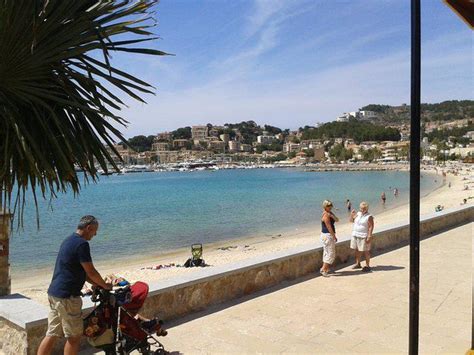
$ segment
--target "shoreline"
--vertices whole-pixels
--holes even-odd
[[[272,253],[301,245],[319,245],[319,223],[315,222],[307,225],[289,227],[283,231],[269,231],[257,235],[240,238],[235,238],[211,243],[203,244],[203,258],[209,265],[220,265],[266,254]],[[185,269],[187,268],[170,267],[157,270],[143,269],[145,267],[173,264],[183,264],[191,254],[189,246],[169,251],[147,255],[125,257],[118,260],[112,257],[108,260],[95,262],[96,267],[103,276],[112,273],[120,275],[132,282],[140,280],[147,282],[165,280],[183,273],[195,272],[196,268]],[[420,209],[420,215],[434,212],[434,208],[439,202],[447,208],[459,205],[463,197],[467,195],[471,198],[472,190],[466,191],[462,190],[464,184],[463,175],[459,176],[448,174],[443,184],[421,196]],[[25,272],[12,272],[12,293],[21,293],[43,304],[47,304],[47,298],[46,291],[50,281],[54,265],[49,267]],[[392,206],[383,211],[377,211],[374,215],[376,226],[383,226],[404,220],[408,223],[408,202],[406,201],[397,206]],[[345,240],[349,238],[351,225],[347,220],[343,222],[346,212],[343,208],[338,213],[341,219],[337,226],[338,240]],[[441,177],[440,172],[425,168],[421,172]],[[448,187],[447,182],[451,182],[451,188]],[[471,167],[467,167],[468,176]],[[371,213],[376,209],[372,208]]]

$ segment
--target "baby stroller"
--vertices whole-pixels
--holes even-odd
[[[162,344],[157,340],[156,335],[157,332],[162,335],[166,335],[165,331],[160,329],[161,322],[158,323],[154,320],[145,322],[135,318],[134,316],[142,306],[148,293],[148,284],[141,282],[136,282],[135,284],[117,289],[113,291],[108,291],[101,288],[95,288],[91,296],[91,301],[99,303],[89,315],[84,319],[84,334],[87,338],[88,342],[94,347],[102,350],[108,355],[124,355],[136,350],[143,354],[167,354]],[[151,346],[155,346],[157,350],[151,350]]]

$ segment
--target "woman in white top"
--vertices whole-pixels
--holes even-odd
[[[353,229],[350,247],[355,250],[355,255],[356,265],[352,268],[357,269],[361,268],[360,260],[361,252],[365,253],[366,266],[361,270],[366,272],[371,271],[370,266],[370,250],[372,235],[374,227],[374,223],[373,216],[369,214],[368,209],[369,206],[367,202],[361,202],[359,213],[352,209],[350,220],[353,224]]]

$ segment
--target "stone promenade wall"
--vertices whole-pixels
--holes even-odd
[[[151,293],[144,306],[144,312],[151,316],[157,313],[166,320],[180,317],[190,313],[202,310],[211,305],[234,299],[276,285],[285,280],[291,280],[317,271],[322,265],[322,248],[311,249],[303,246],[269,256],[261,257],[215,268],[211,270],[204,269],[199,274],[195,273],[192,277],[185,277],[151,285]],[[423,239],[433,234],[473,221],[474,206],[458,208],[424,217],[420,224],[420,232]],[[374,233],[373,246],[373,255],[407,244],[409,240],[409,224],[394,224]],[[337,243],[336,248],[336,265],[348,262],[353,256],[354,252],[350,248],[350,240]]]
[[[162,319],[167,320],[178,318],[188,314],[202,310],[212,305],[235,299],[278,284],[285,280],[292,280],[305,275],[313,273],[322,266],[322,248],[310,248],[303,246],[267,256],[250,259],[233,264],[201,269],[190,275],[183,276],[150,285],[150,293],[142,313],[148,316],[159,314]],[[19,295],[13,295],[6,298],[0,298],[0,352],[16,354],[34,354],[44,333],[47,321],[47,308]],[[426,238],[433,234],[473,221],[474,206],[464,206],[431,215],[423,218],[420,226],[422,238]],[[373,250],[377,254],[407,244],[409,240],[409,225],[398,224],[386,227],[374,234]],[[354,252],[349,248],[349,240],[337,242],[336,250],[337,256],[335,264],[347,263],[352,257]],[[12,310],[12,301],[29,311]],[[89,301],[84,300],[85,311],[93,305]]]

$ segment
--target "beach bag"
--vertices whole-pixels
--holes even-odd
[[[202,267],[206,266],[204,259],[194,259],[190,258],[184,263],[184,267],[188,268],[191,267]]]
[[[187,268],[190,267],[202,267],[206,266],[205,262],[202,258],[203,248],[201,243],[191,244],[191,251],[192,257],[188,259],[187,260],[184,264],[183,266]]]

